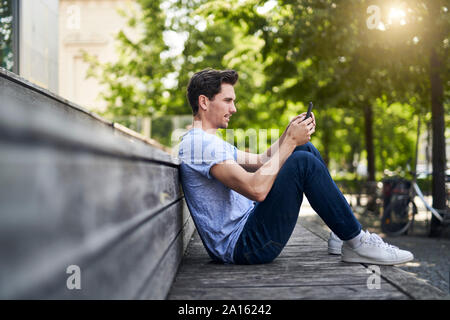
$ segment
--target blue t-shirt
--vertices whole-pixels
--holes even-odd
[[[210,169],[216,164],[228,160],[237,160],[237,148],[214,135],[206,132],[198,128],[194,128],[187,132],[182,138],[179,149],[181,181],[186,201],[200,236],[210,255],[214,258],[227,263],[233,263],[233,253],[235,245],[244,226],[250,212],[256,203],[226,186],[210,174]]]

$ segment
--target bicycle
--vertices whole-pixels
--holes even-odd
[[[393,236],[397,236],[407,232],[408,229],[413,227],[415,216],[418,212],[417,206],[414,201],[415,196],[411,191],[412,182],[400,177],[394,177],[383,180],[383,193],[384,207],[383,214],[381,218],[381,228],[384,233]]]
[[[408,232],[408,230],[413,228],[415,216],[418,212],[417,206],[414,201],[417,195],[423,203],[426,209],[432,213],[429,232],[429,236],[438,236],[444,227],[450,223],[449,194],[447,191],[447,205],[445,209],[439,210],[434,208],[427,203],[417,182],[416,168],[412,171],[408,161],[407,170],[412,176],[412,180],[397,177],[384,180],[383,187],[384,209],[381,219],[381,228],[384,233],[393,236],[397,236]],[[418,144],[420,132],[420,117],[419,117],[417,133],[415,163],[417,168],[417,160]]]
[[[423,203],[427,210],[429,210],[432,214],[432,219],[429,232],[432,235],[437,236],[442,230],[442,228],[450,224],[450,211],[448,207],[444,209],[440,210],[434,208],[426,201],[420,188],[417,183],[415,174],[413,174],[413,179],[411,180],[400,178],[391,179],[390,183],[392,187],[390,198],[385,199],[387,204],[381,219],[381,227],[383,232],[392,236],[397,236],[408,232],[409,229],[413,227],[415,216],[418,212],[417,206],[414,200],[417,196]]]

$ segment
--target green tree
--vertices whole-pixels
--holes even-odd
[[[186,87],[191,76],[196,72],[205,68],[226,69],[232,68],[238,71],[240,79],[236,87],[237,103],[238,112],[234,116],[229,128],[234,129],[243,129],[242,132],[237,130],[234,142],[240,146],[249,147],[249,141],[243,134],[247,129],[278,128],[280,114],[270,108],[275,104],[269,102],[272,98],[270,94],[257,90],[264,85],[265,78],[263,71],[264,64],[260,50],[263,44],[262,40],[248,34],[246,29],[248,26],[244,23],[237,25],[228,19],[213,19],[205,9],[209,1],[179,1],[174,3],[170,10],[179,12],[184,10],[184,19],[173,19],[170,24],[170,28],[179,32],[184,32],[188,34],[181,57],[182,62],[177,71],[177,86],[171,90],[171,112],[178,113],[192,113],[186,101]],[[278,116],[273,116],[272,111]],[[262,144],[262,148],[268,147]],[[271,137],[269,132],[269,142]]]
[[[448,1],[437,0],[429,1],[414,0],[416,1],[400,2],[396,3],[397,10],[392,10],[392,3],[388,1],[382,1],[382,8],[385,14],[393,20],[387,27],[387,37],[380,40],[386,43],[390,51],[390,59],[384,63],[390,64],[392,93],[396,94],[393,98],[399,101],[411,101],[416,109],[416,114],[421,117],[431,111],[432,143],[432,158],[433,174],[432,185],[433,207],[444,210],[446,204],[445,173],[446,168],[445,139],[445,111],[444,100],[447,96],[447,113],[448,115],[450,74],[449,46],[450,24]],[[432,235],[437,235],[437,219],[432,218]]]
[[[448,106],[449,63],[448,59],[449,29],[448,9],[443,1],[410,1],[406,4],[382,0],[378,1],[288,0],[237,0],[195,1],[179,0],[175,1],[139,1],[143,9],[140,16],[131,16],[130,26],[140,26],[144,36],[138,41],[130,39],[122,32],[119,36],[121,57],[119,63],[94,70],[108,87],[105,97],[110,105],[108,112],[115,115],[191,114],[185,96],[187,81],[193,73],[206,67],[236,69],[240,75],[237,91],[239,112],[233,117],[232,127],[245,129],[274,128],[283,129],[289,118],[305,110],[306,101],[314,101],[320,128],[312,140],[320,147],[326,162],[334,160],[341,168],[354,172],[356,162],[366,157],[369,169],[369,180],[374,180],[377,172],[402,166],[414,152],[415,124],[418,116],[433,119],[433,167],[437,178],[433,178],[434,202],[438,208],[442,191],[446,189],[441,184],[445,168],[444,113],[444,101]],[[164,32],[175,32],[186,35],[183,53],[176,57],[167,55],[168,49],[164,41]],[[382,25],[378,23],[370,29],[367,21],[372,18],[367,10],[374,3],[381,9]],[[404,24],[402,16],[392,17],[389,11],[393,5],[406,14]],[[171,87],[164,84],[168,78],[175,80]]]
[[[445,141],[444,130],[443,83],[448,84],[448,60],[442,60],[448,55],[449,29],[448,9],[442,1],[411,1],[407,4],[378,1],[384,23],[371,30],[367,25],[368,7],[375,2],[354,0],[336,2],[331,0],[313,1],[296,1],[282,0],[264,17],[255,13],[256,9],[274,1],[234,1],[232,6],[221,0],[209,5],[210,13],[239,22],[244,20],[250,26],[249,33],[260,36],[265,42],[262,52],[265,60],[270,60],[265,69],[268,86],[281,88],[280,92],[284,98],[296,101],[313,99],[327,102],[323,110],[345,106],[346,112],[356,116],[362,113],[364,121],[365,145],[368,161],[370,181],[375,178],[374,110],[377,99],[385,96],[388,102],[386,108],[396,101],[413,105],[416,111],[406,113],[405,123],[412,121],[415,114],[422,117],[431,98],[433,126],[433,166],[434,170],[433,187],[434,204],[438,207],[444,202]],[[403,129],[396,131],[396,140],[413,142],[411,135]],[[332,137],[329,133],[324,135],[326,143],[331,143]],[[395,127],[412,128],[399,121]],[[392,6],[397,7],[397,15],[391,13]],[[380,116],[388,114],[385,109],[381,111]],[[401,21],[401,14],[405,14],[405,21]],[[391,154],[391,158],[400,158],[395,154]],[[413,147],[407,147],[412,154]]]
[[[138,0],[139,9],[135,8],[127,14],[122,10],[121,14],[128,18],[128,26],[138,32],[139,36],[136,40],[122,30],[116,36],[118,57],[118,61],[103,64],[94,56],[84,53],[84,58],[90,65],[88,76],[97,78],[101,84],[106,86],[106,90],[101,93],[101,98],[107,102],[107,109],[104,115],[111,118],[126,116],[151,116],[164,112],[167,107],[168,101],[164,94],[165,89],[164,78],[174,70],[172,58],[162,58],[163,53],[168,51],[169,49],[163,38],[165,27],[166,16],[160,5],[162,1],[156,0]]]

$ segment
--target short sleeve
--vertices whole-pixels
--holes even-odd
[[[209,179],[213,178],[210,173],[210,169],[216,164],[220,163],[227,160],[237,160],[237,148],[216,136],[209,134],[194,134],[184,144],[180,155],[183,155],[181,160],[192,169]]]

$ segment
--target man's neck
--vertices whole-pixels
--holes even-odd
[[[194,128],[201,129],[207,133],[215,135],[217,131],[218,128],[215,128],[205,121],[202,121],[200,118],[194,117],[192,127]]]

